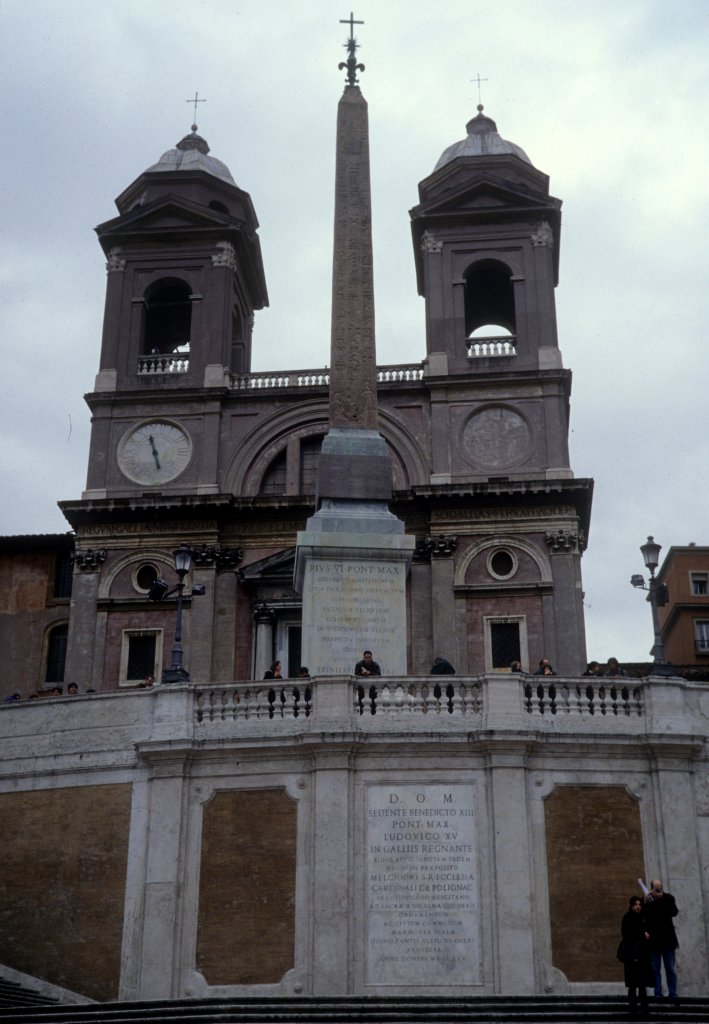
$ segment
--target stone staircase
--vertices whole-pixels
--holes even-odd
[[[15,981],[0,977],[0,1012],[9,1006],[15,1009],[19,1007],[31,1007],[51,1005],[55,1004],[57,1000],[43,995],[39,992]]]
[[[328,998],[306,997],[296,999],[246,998],[108,1003],[70,1006],[66,1005],[38,1006],[21,1001],[12,1006],[0,1005],[0,1024],[132,1024],[137,1021],[152,1024],[618,1024],[629,1019],[627,1003],[622,997],[566,997],[546,996],[498,997],[459,998],[429,997],[402,998],[332,997]],[[677,1024],[709,1021],[709,998],[686,998],[679,1005],[651,1001],[651,1019],[659,1024]]]

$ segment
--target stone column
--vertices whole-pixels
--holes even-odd
[[[433,636],[433,649],[431,653],[431,663],[434,656],[441,656],[452,662],[459,672],[460,668],[456,661],[456,629],[453,585],[454,575],[454,565],[452,555],[457,545],[456,539],[449,537],[434,537],[431,564],[431,589]]]
[[[429,672],[432,661],[433,639],[431,605],[431,597],[432,589],[430,560],[415,560],[412,564],[410,571],[411,639],[412,673],[425,675]]]
[[[265,673],[273,661],[273,632],[275,621],[275,613],[263,602],[255,609],[254,616],[256,631],[254,661],[254,679],[263,679]]]
[[[97,687],[94,675],[94,664],[97,618],[97,601],[100,578],[99,565],[92,568],[75,568],[73,579],[66,664],[65,669],[65,681],[77,682],[80,688],[91,687],[102,690],[101,682]],[[112,681],[112,688],[116,686],[116,681]],[[100,669],[101,679],[103,665]]]
[[[535,992],[535,940],[532,908],[533,880],[530,874],[531,853],[526,791],[526,745],[512,741],[490,744],[487,750],[487,770],[490,790],[493,882],[491,896],[498,962],[496,966],[497,989],[506,995],[526,994]]]
[[[170,999],[178,996],[179,976],[179,946],[183,859],[183,812],[188,769],[187,751],[173,748],[154,759],[149,782],[146,813],[147,843],[145,849],[145,869],[141,920],[140,965],[132,973],[137,983],[137,999]]]
[[[668,750],[659,744],[654,747],[654,791],[659,847],[657,851],[658,863],[648,863],[648,885],[652,878],[661,878],[666,890],[675,896],[680,914],[674,921],[680,945],[677,955],[679,995],[704,996],[709,988],[709,968],[705,950],[705,923],[703,910],[702,875],[703,864],[698,845],[699,829],[703,823],[697,812],[692,761],[699,753],[700,742],[688,744],[681,751],[678,739],[671,739]]]
[[[185,664],[190,676],[190,681],[194,683],[205,683],[211,681],[211,663],[215,624],[216,595],[215,590],[216,573],[213,566],[199,566],[193,563],[189,574],[190,585],[205,585],[205,595],[196,595],[190,598],[189,613],[187,617],[188,633],[185,644]]]
[[[315,770],[314,807],[313,906],[313,949],[312,962],[314,995],[342,995],[347,993],[350,963],[349,938],[352,907],[350,844],[350,755],[348,751],[324,751],[316,755]],[[348,692],[347,683],[341,682],[338,690]]]
[[[218,572],[214,576],[214,600],[215,614],[212,631],[213,641],[211,667],[211,680],[220,682],[233,680],[235,676],[236,614],[236,585],[234,572]]]

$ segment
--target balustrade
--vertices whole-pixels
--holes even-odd
[[[186,373],[189,369],[189,353],[157,353],[148,355],[141,355],[138,360],[138,375],[168,375]]]
[[[483,706],[481,689],[478,683],[449,682],[445,684],[415,681],[407,685],[403,684],[355,685],[353,707],[359,715],[391,714],[446,714],[453,715],[480,714]]]
[[[530,679],[524,685],[524,703],[528,714],[559,715],[639,716],[643,714],[643,691],[641,686],[625,684],[588,684],[559,680],[555,682],[537,682]]]
[[[330,382],[330,371],[326,368],[263,373],[230,374],[230,387],[235,390],[248,391],[264,391],[290,387],[302,388],[309,387],[328,387]],[[422,364],[402,365],[381,366],[377,371],[377,382],[383,384],[422,381],[424,372]]]
[[[512,357],[516,355],[516,338],[505,336],[503,337],[494,337],[486,338],[474,341],[468,339],[468,359],[496,357]]]
[[[312,706],[312,690],[310,685],[305,686],[290,684],[265,686],[257,683],[252,685],[241,685],[200,688],[195,691],[194,717],[197,723],[226,721],[309,718]]]

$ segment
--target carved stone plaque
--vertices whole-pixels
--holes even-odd
[[[368,790],[366,839],[367,843],[366,880],[367,912],[366,941],[366,985],[444,986],[477,984],[481,981],[479,903],[475,826],[474,787],[470,784],[371,785]]]
[[[518,465],[529,455],[531,447],[531,432],[526,420],[514,410],[503,406],[489,406],[473,414],[464,426],[461,439],[463,452],[471,463],[491,469],[505,469]]]
[[[406,565],[403,561],[376,561],[313,558],[308,562],[303,601],[303,651],[312,675],[351,674],[364,649],[371,649],[384,675],[403,674],[406,670],[405,636],[406,632],[405,607]]]

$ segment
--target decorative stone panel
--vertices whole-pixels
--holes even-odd
[[[204,808],[202,836],[197,943],[197,966],[210,985],[263,984],[277,983],[295,964],[295,903],[297,816],[296,805],[283,788],[266,790],[218,791]]]
[[[545,801],[545,827],[553,966],[561,970],[570,982],[619,982],[623,980],[622,966],[614,956],[620,937],[620,921],[628,906],[628,897],[639,890],[637,879],[645,875],[639,803],[623,786],[599,785],[571,785],[558,787]]]
[[[118,999],[131,793],[131,785],[111,784],[105,785],[0,793],[0,857],[3,868],[0,883],[0,963],[98,1000]]]

